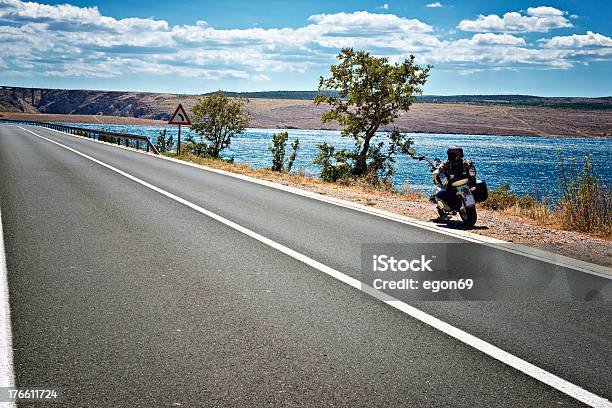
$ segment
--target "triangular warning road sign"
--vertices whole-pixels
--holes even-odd
[[[179,103],[177,107],[168,124],[181,125],[191,125],[191,123],[188,117],[186,112],[182,106],[183,105]]]

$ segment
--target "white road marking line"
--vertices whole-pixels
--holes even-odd
[[[181,160],[160,155],[152,155],[138,150],[138,153],[151,155],[153,157],[231,177],[324,202],[357,211],[442,234],[470,242],[476,243],[523,256],[553,265],[571,269],[612,280],[612,268],[594,264],[520,244],[513,243],[486,236],[474,234],[468,231],[450,230],[422,221],[380,209],[368,207],[357,203],[312,192],[266,180],[258,179],[252,177]],[[81,139],[84,137],[52,129],[47,130]],[[92,139],[87,140],[108,145],[110,144]],[[110,145],[116,148],[129,149],[123,146]]]
[[[324,273],[342,282],[368,294],[390,306],[488,355],[493,358],[514,368],[541,382],[546,384],[592,407],[603,408],[612,408],[612,403],[606,399],[601,397],[513,355],[493,345],[426,313],[365,284],[360,281],[304,255],[197,205],[101,161],[72,148],[23,128],[18,127],[38,137],[68,150],[121,175],[165,196],[250,237]]]
[[[0,212],[0,387],[15,387],[15,382],[13,360],[12,335],[11,324],[7,268],[4,241],[1,211]],[[16,407],[15,402],[5,402],[5,407]]]

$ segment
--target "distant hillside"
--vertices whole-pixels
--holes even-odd
[[[79,90],[53,89],[34,89],[34,99],[32,99],[32,88],[0,87],[0,111],[26,112],[33,113],[74,114],[142,117],[154,119],[167,119],[166,109],[176,100],[191,99],[201,95],[187,95],[118,91]],[[612,97],[590,98],[568,97],[543,97],[524,95],[455,95],[449,96],[423,95],[416,98],[417,103],[489,105],[539,107],[558,109],[597,110],[612,110]],[[314,91],[278,91],[238,92],[222,91],[229,96],[239,96],[255,99],[313,100],[318,93]],[[337,95],[337,92],[327,91],[328,95]]]
[[[424,95],[417,97],[417,102],[424,103],[457,103],[464,104],[489,105],[531,106],[536,107],[558,108],[565,109],[598,110],[612,110],[612,97],[589,98],[579,97],[544,97],[525,95],[462,95],[446,96]]]
[[[393,124],[406,132],[431,133],[485,134],[492,135],[607,137],[612,136],[612,98],[547,98],[518,95],[479,95],[433,96],[427,95],[418,98],[418,102],[412,106],[409,112],[402,113]],[[41,89],[1,87],[0,95],[0,116],[40,118],[45,117],[64,122],[87,121],[99,123],[109,117],[139,118],[139,120],[159,120],[162,126],[167,121],[179,102],[189,111],[201,95],[191,95],[85,90]],[[246,107],[250,114],[250,127],[271,128],[340,129],[336,122],[321,123],[321,117],[327,107],[312,104],[316,91],[278,91],[270,92],[227,93],[233,96],[247,96],[250,101]]]
[[[317,94],[317,91],[266,91],[244,92],[220,91],[229,96],[250,98],[273,99],[302,100],[313,100]],[[330,95],[337,95],[338,93],[334,91],[326,91],[325,94]],[[202,95],[209,95],[214,92],[210,92]]]
[[[156,119],[167,119],[168,113],[177,97],[176,95],[135,92],[125,92],[86,90],[40,89],[2,87],[0,91],[0,111],[13,112],[88,115],[98,115],[119,116]]]
[[[544,97],[525,95],[453,95],[447,96],[431,95],[416,96],[416,103],[444,103],[486,105],[532,106],[565,109],[600,110],[612,110],[612,97],[589,98],[579,97]],[[274,91],[240,92],[223,91],[226,95],[233,96],[240,96],[248,98],[282,99],[305,100],[313,100],[318,91]],[[337,95],[337,92],[331,91],[324,92],[329,95]],[[203,95],[209,95],[209,93]]]

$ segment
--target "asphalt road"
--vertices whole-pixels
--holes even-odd
[[[12,327],[14,371],[17,386],[60,389],[59,406],[83,407],[326,406],[581,406],[577,400],[256,239],[88,159],[15,126],[0,126],[0,207],[4,231]],[[411,305],[601,397],[612,400],[612,309],[609,280],[489,247],[477,247],[472,266],[479,276],[490,274],[504,283],[516,276],[547,288],[528,298],[482,301],[427,301],[403,299]],[[460,244],[457,238],[389,220],[243,180],[41,128],[23,127],[92,157],[356,279],[361,279],[361,244]],[[580,298],[597,289],[596,301],[563,301],[563,286],[550,283],[560,276],[573,283]],[[41,406],[22,401],[19,406]]]

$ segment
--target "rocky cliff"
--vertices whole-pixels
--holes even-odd
[[[40,91],[34,90],[34,100],[32,100],[32,93],[30,89],[16,89],[6,88],[0,90],[0,110],[7,112],[47,113],[58,114],[104,115],[111,116],[140,117],[154,119],[168,119],[167,108],[177,96],[167,94],[82,90],[48,90]]]

